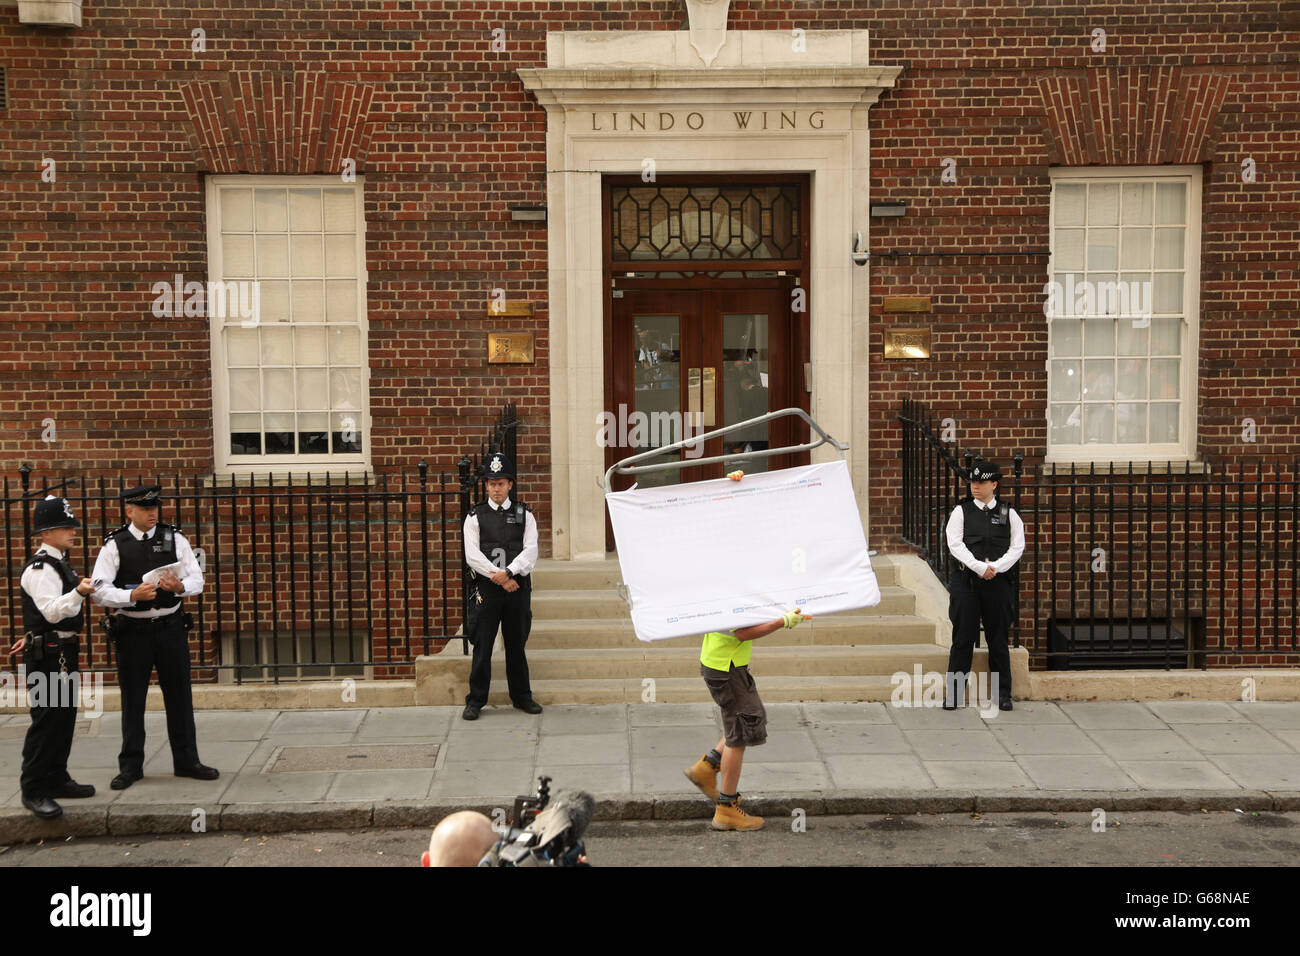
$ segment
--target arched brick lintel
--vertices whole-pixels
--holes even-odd
[[[1036,79],[1044,108],[1049,164],[1068,166],[1107,165],[1184,165],[1201,163],[1211,158],[1219,115],[1232,78],[1222,70],[1173,67],[1133,67],[1075,71],[1041,75]]]
[[[182,83],[182,93],[191,124],[188,135],[198,170],[208,173],[306,174],[343,172],[345,160],[354,160],[356,173],[363,171],[369,136],[369,114],[374,92],[371,85],[320,73],[241,70],[228,73],[218,80],[193,80]]]

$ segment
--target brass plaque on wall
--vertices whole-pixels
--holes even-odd
[[[489,299],[487,313],[488,317],[513,316],[531,316],[533,312],[533,305],[530,301],[507,299],[503,301]]]
[[[883,311],[887,313],[900,312],[930,312],[930,296],[888,296],[884,298]]]
[[[894,329],[885,331],[885,347],[884,358],[889,359],[928,359],[931,353],[929,329]]]
[[[509,333],[488,333],[488,364],[534,364],[534,333],[522,332],[511,332]]]

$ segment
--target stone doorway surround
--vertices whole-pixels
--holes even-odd
[[[547,112],[548,269],[553,557],[578,560],[604,556],[603,451],[597,441],[599,415],[604,409],[604,319],[602,175],[642,174],[650,160],[656,173],[811,172],[811,275],[808,279],[813,377],[811,415],[834,436],[851,444],[849,459],[863,522],[867,521],[868,359],[868,267],[855,267],[850,259],[855,233],[869,234],[869,107],[896,82],[902,67],[868,65],[868,31],[729,31],[711,67],[706,67],[685,31],[556,32],[547,34],[547,67],[516,71]],[[814,462],[833,457],[814,453]]]

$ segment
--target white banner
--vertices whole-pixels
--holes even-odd
[[[835,462],[747,475],[739,482],[723,479],[618,492],[606,495],[624,582],[630,593],[635,634],[645,642],[766,623],[797,607],[814,616],[873,606],[881,596],[871,565],[846,462]]]

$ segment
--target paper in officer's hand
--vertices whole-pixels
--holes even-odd
[[[160,587],[160,583],[163,575],[170,573],[180,580],[181,578],[181,564],[179,562],[150,570],[142,576],[142,583],[152,584]]]

